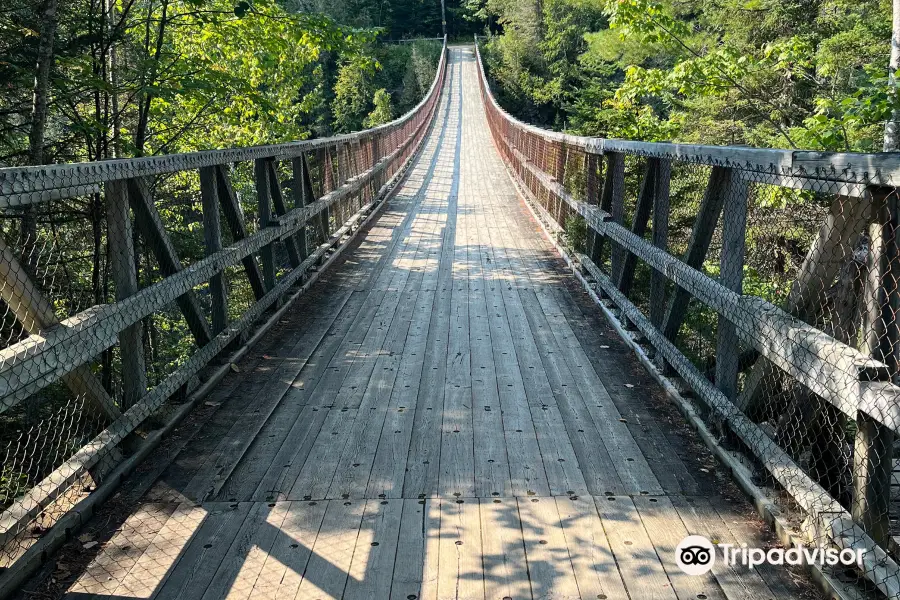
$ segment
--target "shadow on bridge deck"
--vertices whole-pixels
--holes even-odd
[[[725,541],[763,545],[761,524],[655,384],[575,284],[513,188],[491,141],[479,97],[472,50],[454,47],[436,125],[407,180],[358,245],[284,316],[280,326],[141,469],[57,562],[55,576],[70,597],[123,598],[634,598],[794,598],[810,593],[787,572],[764,568],[742,571],[719,566],[706,576],[688,577],[675,566],[674,547],[689,532]]]

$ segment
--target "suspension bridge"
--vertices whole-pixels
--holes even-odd
[[[269,146],[79,164],[0,169],[0,207],[10,218],[37,214],[40,228],[51,228],[53,206],[79,198],[103,199],[102,229],[114,297],[61,315],[64,274],[50,268],[46,243],[2,241],[4,346],[0,353],[0,408],[11,432],[3,469],[6,498],[0,520],[0,596],[81,598],[450,598],[731,599],[900,597],[894,440],[900,424],[898,243],[897,156],[652,143],[579,137],[538,129],[508,116],[493,98],[476,46],[446,46],[431,91],[415,110],[388,125],[349,135]],[[857,566],[746,567],[718,562],[704,575],[687,575],[678,566],[675,547],[689,534],[767,549],[801,543],[862,552]],[[172,213],[162,208],[181,177],[199,180],[203,256],[188,261],[169,232]],[[179,323],[191,352],[166,363],[153,335],[163,314]]]

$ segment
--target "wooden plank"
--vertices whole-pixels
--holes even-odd
[[[654,194],[652,224],[652,240],[654,246],[668,252],[668,236],[670,200],[671,161],[666,159],[658,159],[656,183]],[[662,327],[665,309],[665,297],[666,279],[664,274],[655,269],[651,270],[649,315],[652,323],[658,327]]]
[[[322,406],[333,402],[335,395],[343,380],[344,368],[329,367],[333,360],[350,352],[349,337],[351,331],[370,321],[377,304],[367,291],[353,291],[351,298],[319,346],[315,351],[287,394],[282,405],[285,410],[277,412],[267,425],[263,440],[249,457],[261,468],[267,468],[261,476],[253,465],[247,464],[248,473],[244,480],[249,483],[258,482],[252,497],[262,500],[285,499],[304,465],[328,412]],[[396,233],[393,220],[388,220],[383,226],[374,228],[360,246],[360,250],[371,249],[349,276],[353,283],[376,276],[384,265],[383,254],[377,251],[387,238],[393,240]],[[389,215],[383,215],[380,223]]]
[[[409,228],[415,219],[413,209],[405,227],[407,243],[398,249],[397,257],[389,270],[394,272],[389,284],[391,288],[404,287],[385,335],[376,335],[375,354],[369,360],[372,364],[368,381],[360,384],[364,391],[358,407],[362,413],[369,411],[370,417],[358,419],[346,445],[328,497],[363,497],[368,487],[369,477],[375,459],[380,438],[387,432],[384,425],[388,412],[406,410],[390,406],[396,381],[424,273],[412,271],[424,249],[420,250],[421,236],[411,236]],[[349,390],[341,394],[351,406],[356,392],[351,385]]]
[[[233,240],[238,241],[248,237],[248,233],[240,203],[223,166],[216,166],[218,190],[218,198],[222,206],[223,213],[229,226]],[[256,300],[261,299],[265,294],[262,276],[257,259],[253,254],[241,259]]]
[[[204,231],[205,250],[207,256],[214,254],[222,249],[221,229],[219,214],[219,204],[216,180],[216,169],[207,167],[200,169],[200,181]],[[212,334],[217,335],[227,326],[227,303],[226,292],[222,274],[220,273],[211,277],[209,281],[209,288],[212,305]]]
[[[673,497],[672,503],[690,535],[701,535],[716,543],[731,543],[737,545],[751,542],[736,538],[726,527],[708,500],[704,498],[687,498]],[[725,564],[724,561],[715,561],[711,571],[726,597],[731,598],[739,597],[754,600],[771,599],[777,597],[769,588],[757,569],[751,569],[738,565]]]
[[[574,379],[570,368],[557,345],[549,324],[533,291],[519,293],[526,311],[526,316],[534,333],[540,356],[557,406],[542,411],[557,410],[565,429],[561,432],[571,443],[576,461],[573,467],[578,468],[583,477],[584,484],[570,483],[571,487],[563,492],[582,495],[587,494],[621,493],[632,486],[625,485],[617,470],[626,468],[628,464],[623,461],[621,465],[616,465],[609,454],[608,445],[610,440],[598,430],[587,407],[583,392]],[[632,494],[641,490],[631,490]]]
[[[251,598],[294,598],[301,584],[323,521],[328,502],[287,502],[287,511],[251,592]]]
[[[127,180],[129,201],[140,233],[152,250],[156,258],[163,276],[175,275],[183,268],[174,246],[169,237],[161,217],[153,201],[149,188],[143,179],[137,178]],[[202,347],[208,344],[212,337],[209,327],[194,291],[190,290],[178,297],[176,301],[198,346]]]
[[[601,210],[605,210],[607,206],[613,221],[618,224],[622,225],[624,217],[625,173],[625,156],[616,152],[608,155],[608,166],[609,176],[607,180],[610,184],[608,191],[605,184],[601,201]],[[617,280],[621,270],[626,251],[616,244],[612,242],[611,257],[611,270],[614,280]]]
[[[100,552],[91,562],[67,592],[66,598],[82,597],[86,595],[111,596],[153,541],[177,508],[177,504],[167,503],[147,503],[139,506],[125,521]]]
[[[535,365],[524,365],[524,373],[517,359],[517,352],[512,333],[503,289],[509,287],[508,266],[504,255],[495,250],[495,244],[501,244],[496,228],[503,226],[495,219],[496,208],[487,208],[479,213],[479,224],[488,232],[488,239],[485,243],[484,282],[494,368],[496,372],[498,395],[511,480],[512,495],[549,495],[550,488],[535,430],[532,423],[526,390],[525,376]]]
[[[306,568],[305,575],[295,596],[296,600],[318,600],[324,598],[341,598],[348,580],[348,576],[365,506],[365,501],[341,500],[328,501],[328,506],[317,537],[312,549],[312,554]]]
[[[303,382],[303,387],[290,390],[286,400],[296,407],[300,402],[315,398],[315,406],[302,409],[306,417],[296,420],[287,435],[277,433],[271,448],[281,447],[260,479],[260,471],[254,470],[253,478],[261,481],[254,493],[254,497],[302,499],[322,498],[326,496],[346,442],[352,430],[352,420],[339,418],[349,414],[333,415],[331,408],[353,363],[355,337],[371,329],[373,316],[379,309],[385,292],[373,289],[370,294],[359,294],[358,299],[363,310],[357,307],[340,318],[342,325],[323,347],[315,359],[315,368]],[[370,276],[377,276],[386,263],[383,255],[372,255],[367,262],[371,267]],[[393,228],[385,227],[385,233],[391,236],[391,246],[398,238]],[[333,429],[324,430],[335,425],[340,428],[339,434],[333,434]],[[272,426],[283,432],[285,428],[276,421]],[[381,244],[371,239],[368,243],[375,249]],[[319,373],[325,373],[313,385],[312,382]],[[263,456],[272,457],[271,451],[267,451]],[[262,469],[266,460],[259,460]]]
[[[257,196],[258,218],[258,229],[263,230],[270,225],[272,218],[271,187],[269,170],[266,159],[257,159],[254,163],[254,177]],[[276,281],[276,266],[274,262],[274,251],[271,243],[260,248],[260,259],[262,270],[264,287],[266,291],[274,288]]]
[[[585,409],[611,460],[622,486],[632,494],[652,494],[661,493],[663,489],[643,450],[635,440],[614,400],[612,395],[621,395],[619,390],[609,388],[593,369],[590,360],[577,339],[564,314],[556,314],[547,317],[547,328],[556,338],[559,356],[569,365],[570,379],[569,386],[581,391]],[[607,484],[614,486],[617,479],[610,479]]]
[[[579,589],[555,500],[551,497],[517,499],[532,593],[535,598],[580,598]]]
[[[588,496],[559,497],[555,499],[566,544],[581,598],[605,598],[609,600],[627,600],[628,596],[601,520],[598,514],[592,498]]]
[[[203,506],[208,512],[201,526],[197,530],[163,585],[155,596],[156,600],[166,600],[174,598],[201,597],[211,583],[234,539],[239,533],[252,507],[250,503],[231,504],[223,503],[209,503]]]
[[[578,460],[559,413],[541,356],[542,346],[529,325],[528,308],[523,302],[528,284],[527,276],[518,275],[527,269],[519,254],[508,250],[522,245],[525,235],[516,228],[516,240],[512,236],[512,226],[508,224],[499,229],[498,238],[494,243],[499,250],[503,263],[512,286],[503,288],[503,294],[509,326],[514,342],[513,346],[527,399],[527,409],[530,413],[524,427],[533,427],[540,449],[540,454],[549,485],[549,494],[538,492],[537,495],[557,495],[572,493],[587,493],[587,485],[578,467]],[[495,217],[500,224],[506,219],[498,209]],[[508,447],[514,447],[508,440]]]
[[[508,598],[515,599],[532,598],[531,593],[522,530],[516,498],[481,498],[480,503],[480,525],[482,534],[482,554],[485,594],[485,598],[492,599]]]
[[[125,181],[109,182],[105,187],[107,222],[107,238],[109,249],[109,267],[115,286],[116,300],[122,300],[136,293],[139,288],[135,263],[134,237]],[[147,391],[147,373],[143,342],[143,324],[139,321],[119,332],[119,341],[123,391],[121,406],[126,409],[135,404]]]
[[[289,469],[288,473],[297,472],[297,477],[287,494],[288,498],[322,498],[327,495],[340,461],[343,449],[352,434],[354,423],[358,410],[342,406],[330,409],[308,455],[299,470]],[[339,397],[344,381],[351,369],[357,354],[357,336],[366,335],[373,326],[373,317],[378,314],[385,292],[375,286],[372,290],[367,304],[355,319],[337,354],[337,363],[332,362],[325,376],[318,383],[314,392],[318,409],[334,406],[334,401]],[[383,254],[378,263],[383,266],[387,264],[387,259]]]
[[[611,351],[606,344],[621,345],[618,340],[606,340],[596,335],[598,327],[602,330],[606,325],[591,324],[575,326],[579,338],[596,340],[583,346],[592,353],[592,360],[598,373],[605,382],[616,382],[617,392],[613,398],[615,405],[627,419],[623,419],[618,415],[600,420],[617,426],[620,421],[639,443],[640,452],[636,456],[644,455],[653,473],[664,488],[676,491],[684,489],[696,490],[696,483],[678,458],[674,449],[656,427],[653,418],[643,407],[643,403],[626,397],[633,394],[626,384],[632,384],[624,375],[620,364],[615,355],[628,350]],[[555,298],[560,305],[573,306],[573,300],[562,291],[562,286],[537,287],[542,304],[546,303],[553,318],[558,319],[561,315],[556,314],[560,310],[552,306],[551,297]],[[569,364],[581,365],[590,371],[589,362],[569,360]],[[582,385],[580,389],[604,390],[602,385]],[[550,259],[546,268],[559,271],[560,266],[555,266]],[[588,403],[592,410],[603,408],[601,404]],[[575,305],[571,314],[579,314],[579,308]],[[563,321],[562,330],[567,329]],[[639,469],[628,469],[628,471],[639,471]],[[541,255],[539,250],[536,255]],[[585,261],[590,262],[585,256]]]
[[[284,364],[281,356],[267,358],[262,368],[267,375],[255,395],[243,398],[246,407],[252,406],[255,410],[246,412],[243,418],[237,419],[209,458],[207,464],[184,489],[184,494],[199,501],[216,497],[223,489],[228,495],[223,500],[238,500],[237,493],[233,496],[228,493],[235,491],[233,486],[228,484],[235,469],[269,418],[291,387],[295,377],[306,363],[313,350],[318,346],[331,323],[326,321],[294,339],[292,345],[285,349],[288,356],[296,350],[297,358]],[[344,295],[338,298],[337,306],[343,307],[350,295]],[[242,477],[237,483],[243,483]]]
[[[683,572],[676,561],[676,549],[680,542],[689,534],[670,499],[665,496],[640,496],[632,498],[646,531],[652,533],[651,540],[658,556],[673,587],[679,598],[696,598],[702,595],[711,600],[725,600],[726,596],[716,581],[712,573],[701,575],[688,575]]]
[[[405,544],[407,540],[399,541],[404,500],[373,500],[369,499],[365,504],[365,510],[348,574],[348,580],[343,596],[346,600],[367,600],[373,598],[388,598],[391,592],[395,561],[399,544]]]
[[[354,324],[366,319],[366,311],[360,309],[365,306],[366,294],[356,292],[353,297],[352,305],[342,312],[320,346],[310,358],[310,370],[301,373],[295,384],[289,391],[285,399],[286,407],[295,407],[287,415],[271,422],[276,431],[267,435],[275,435],[272,446],[256,456],[256,462],[262,467],[270,462],[263,476],[253,475],[251,479],[259,481],[253,494],[254,498],[269,500],[291,498],[290,492],[299,476],[323,428],[323,424],[331,410],[321,403],[333,402],[335,391],[343,377],[343,372],[329,367],[342,348]],[[301,411],[293,421],[290,416],[299,407]],[[291,429],[285,434],[277,432],[289,425]],[[339,378],[336,384],[331,380],[334,376]],[[272,459],[272,450],[277,451]],[[315,397],[316,402],[310,402]]]
[[[299,157],[291,159],[292,174],[293,178],[291,183],[294,208],[302,208],[315,200],[309,175],[307,166],[303,157]],[[307,227],[305,226],[298,230],[296,237],[298,250],[301,262],[307,258],[309,253]]]
[[[342,452],[358,414],[358,409],[320,407],[320,410],[326,410],[326,415],[321,428],[299,474],[287,494],[288,499],[320,499],[325,498],[333,480]]]
[[[453,248],[455,244],[456,212],[457,199],[451,195],[445,206],[446,220],[441,236],[440,255],[437,267],[438,278],[427,333],[426,348],[422,373],[403,487],[403,497],[425,497],[437,494],[441,445],[441,414],[443,409],[450,323],[451,272],[453,261]]]
[[[530,335],[513,287],[518,284],[505,252],[501,250],[506,244],[503,212],[507,210],[510,202],[515,202],[515,196],[502,172],[492,169],[493,165],[500,166],[498,157],[493,155],[495,162],[477,161],[476,172],[469,179],[479,200],[475,204],[478,229],[484,231],[483,258],[485,295],[494,366],[512,489],[514,495],[549,495],[551,491],[548,468],[555,474],[559,471],[560,463],[554,460],[550,465],[545,464],[534,423],[527,390],[532,387],[531,396],[539,412],[551,394],[543,376],[543,388],[536,388],[543,374],[539,358],[534,350],[527,353],[524,347]],[[554,483],[565,492],[569,486],[559,477],[554,477]],[[478,135],[482,132],[475,124],[470,135]]]
[[[657,415],[640,399],[644,393],[640,388],[626,388],[627,383],[633,385],[630,370],[622,369],[622,362],[631,352],[595,311],[593,302],[586,299],[591,304],[583,306],[573,296],[572,290],[559,289],[556,298],[564,308],[564,315],[569,329],[579,343],[587,358],[587,362],[575,363],[592,367],[603,386],[583,388],[593,392],[607,392],[609,401],[606,405],[602,400],[590,405],[596,409],[596,404],[613,408],[619,413],[618,417],[600,420],[613,427],[623,426],[638,447],[638,451],[646,460],[662,489],[669,493],[699,493],[698,485],[691,472],[678,455],[680,439],[669,434],[661,427]],[[564,326],[560,325],[564,338],[571,339]],[[619,390],[614,395],[608,390]]]
[[[725,531],[730,532],[731,539],[753,546],[763,548],[780,545],[773,532],[760,521],[755,510],[745,502],[743,498],[732,498],[720,495],[715,495],[707,498],[716,516],[711,514],[711,518],[715,523],[722,522],[725,526]],[[804,593],[808,593],[808,584],[803,567],[779,566],[765,563],[754,568],[767,585],[773,597],[780,599],[796,598]]]
[[[272,464],[291,427],[297,422],[306,401],[306,395],[300,392],[304,387],[310,372],[321,372],[316,362],[321,349],[342,325],[345,313],[350,313],[361,304],[361,300],[344,291],[333,295],[317,317],[302,320],[304,327],[288,337],[291,343],[267,353],[265,383],[253,394],[244,397],[255,401],[251,404],[245,401],[245,418],[234,418],[231,430],[223,436],[222,443],[216,451],[219,455],[208,468],[221,471],[210,484],[219,500],[271,500],[270,496],[257,493],[264,476]]]
[[[497,371],[495,362],[486,288],[492,285],[490,269],[491,253],[484,248],[490,245],[490,234],[486,227],[483,210],[473,203],[469,232],[469,259],[472,270],[470,282],[469,330],[471,351],[472,403],[476,496],[484,498],[494,496],[506,497],[513,495],[498,385]]]
[[[289,503],[281,503],[271,506],[265,503],[251,503],[249,512],[202,597],[203,600],[219,600],[223,599],[236,600],[240,598],[248,599],[252,597],[254,587],[289,508]]]
[[[571,439],[586,436],[596,447],[596,438],[601,438],[606,449],[601,451],[610,457],[591,467],[592,454],[598,451],[592,447],[584,448],[578,457],[596,493],[614,492],[627,488],[632,493],[660,493],[661,487],[641,450],[635,442],[602,381],[591,367],[591,363],[569,325],[565,316],[564,304],[557,300],[558,285],[543,283],[548,278],[537,273],[553,273],[556,267],[546,261],[529,258],[522,272],[531,273],[535,289],[533,296],[537,301],[529,302],[528,318],[533,321],[532,330],[540,337],[548,372],[558,374],[558,382],[554,385],[573,420],[567,427]],[[533,249],[529,257],[551,256],[550,251],[537,236],[522,236],[526,246]],[[591,416],[587,419],[584,410]]]
[[[210,454],[214,452],[233,424],[247,409],[244,397],[254,398],[264,383],[264,376],[259,372],[261,365],[265,360],[262,355],[277,348],[276,339],[270,339],[269,343],[263,342],[259,349],[261,354],[257,356],[249,356],[238,363],[239,372],[227,375],[211,393],[206,401],[220,406],[202,428],[194,432],[186,442],[185,448],[174,457],[145,497],[148,501],[161,502],[178,502],[186,499],[181,492],[205,464]]]
[[[612,552],[618,565],[622,578],[631,597],[649,600],[660,599],[672,600],[677,598],[676,594],[646,530],[631,498],[627,496],[595,496],[594,501],[605,527]]]
[[[378,447],[376,451],[365,497],[401,497],[414,421],[416,417],[418,394],[423,375],[429,327],[438,281],[438,269],[442,248],[440,230],[445,223],[446,215],[442,198],[434,189],[442,183],[442,179],[436,177],[435,166],[439,156],[439,136],[433,135],[425,148],[433,154],[427,167],[419,161],[395,198],[407,197],[414,187],[418,213],[410,224],[411,234],[419,238],[419,266],[414,267],[421,276],[420,290],[409,326]]]
[[[189,501],[178,505],[169,518],[115,589],[110,596],[117,597],[149,598],[157,593],[164,585],[191,541],[197,533],[208,514],[208,510]]]
[[[439,534],[440,520],[439,513],[432,500],[402,499],[402,511],[397,551],[392,574],[392,583],[390,595],[391,600],[407,600],[412,596],[423,598],[434,598],[436,593],[437,573],[437,542]]]
[[[450,304],[442,415],[440,459],[440,472],[438,484],[438,494],[443,497],[473,497],[475,493],[475,470],[473,450],[474,438],[472,415],[471,349],[469,335],[469,281],[467,248],[468,222],[466,215],[467,208],[464,203],[450,218],[456,218],[456,235],[452,240],[447,252],[452,252],[452,265],[448,274],[449,300]]]
[[[456,598],[460,600],[485,599],[482,560],[481,530],[478,499],[471,498],[434,500],[440,507],[440,527],[437,592],[437,598]]]

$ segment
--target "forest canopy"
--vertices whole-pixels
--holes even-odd
[[[290,0],[27,0],[6,4],[0,11],[0,162],[4,166],[106,159],[268,143],[325,136],[383,122],[414,106],[431,84],[440,48],[441,10],[440,2],[327,2]],[[432,38],[432,42],[394,43],[410,38]],[[468,28],[471,24],[455,16],[452,5],[450,18]]]
[[[885,0],[616,0],[541,0],[525,3],[514,0],[466,0],[470,18],[486,22],[490,37],[483,52],[502,104],[521,117],[540,125],[588,135],[647,140],[868,152],[882,150],[884,125],[898,105],[888,81],[891,31],[891,3]]]

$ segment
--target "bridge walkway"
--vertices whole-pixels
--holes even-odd
[[[805,597],[809,590],[785,569],[716,567],[707,576],[686,576],[675,565],[674,547],[689,531],[722,541],[771,544],[749,506],[663,394],[580,288],[517,194],[492,143],[478,89],[473,49],[452,47],[447,82],[432,132],[404,183],[355,248],[286,313],[279,325],[123,487],[122,498],[140,495],[140,500],[92,527],[100,543],[70,560],[86,564],[66,592],[69,597],[122,598],[514,598],[749,599]]]

